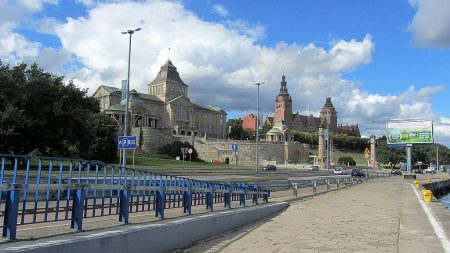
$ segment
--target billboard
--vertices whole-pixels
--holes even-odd
[[[426,120],[394,120],[386,123],[387,137],[387,144],[403,144],[426,143],[433,143],[433,125],[432,121]]]

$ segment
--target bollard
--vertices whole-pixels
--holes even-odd
[[[432,191],[430,190],[422,190],[423,197],[425,202],[428,203],[430,203],[432,200]]]
[[[316,194],[317,192],[317,186],[316,181],[313,181],[313,193]]]
[[[416,187],[417,189],[420,188],[420,181],[418,180],[414,180],[415,189]]]
[[[297,197],[298,195],[298,184],[297,183],[293,183],[294,188],[293,189],[294,196]]]
[[[327,187],[327,191],[330,191],[330,181],[328,180],[326,180]]]

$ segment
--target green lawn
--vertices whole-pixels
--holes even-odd
[[[337,164],[338,159],[341,157],[352,157],[356,162],[356,166],[367,166],[367,161],[369,160],[365,158],[363,152],[346,151],[342,150],[335,149],[334,156],[334,160]]]
[[[341,157],[352,157],[356,162],[356,166],[367,166],[367,161],[368,161],[364,156],[363,152],[347,151],[348,150],[339,149],[335,149],[333,156],[334,156],[334,162],[337,163],[338,159]],[[317,155],[317,148],[314,148],[310,150],[313,155]]]
[[[197,162],[186,160],[185,161],[179,160],[162,155],[156,155],[158,154],[150,155],[143,152],[136,152],[134,160],[134,164],[136,168],[150,168],[155,169],[162,168],[160,169],[180,168],[217,169],[230,169],[234,168],[245,169],[253,169],[253,166],[238,165],[226,164],[214,164],[207,162],[203,162],[197,161]],[[127,165],[132,167],[133,163],[133,157],[132,152],[127,152]],[[115,163],[118,164],[119,157]]]

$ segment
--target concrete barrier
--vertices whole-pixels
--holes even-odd
[[[288,207],[289,203],[284,202],[280,203],[273,203],[249,207],[180,218],[171,220],[166,220],[146,225],[128,226],[117,229],[111,229],[101,232],[83,233],[66,236],[62,236],[25,243],[19,243],[22,245],[9,244],[8,247],[0,248],[0,252],[18,252],[37,253],[54,252],[75,253],[106,252],[110,253],[155,252],[165,252],[176,249],[184,248],[189,246],[195,242],[209,237],[215,235],[223,233],[237,227],[251,223],[274,214],[283,210]]]

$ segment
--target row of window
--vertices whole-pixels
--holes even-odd
[[[186,87],[182,87],[177,85],[173,85],[169,84],[168,86],[167,84],[168,92],[169,94],[173,94],[177,96],[180,95],[186,95]],[[155,85],[151,86],[150,90],[150,94],[153,95],[159,95],[165,93],[165,85],[161,84],[162,85]]]

